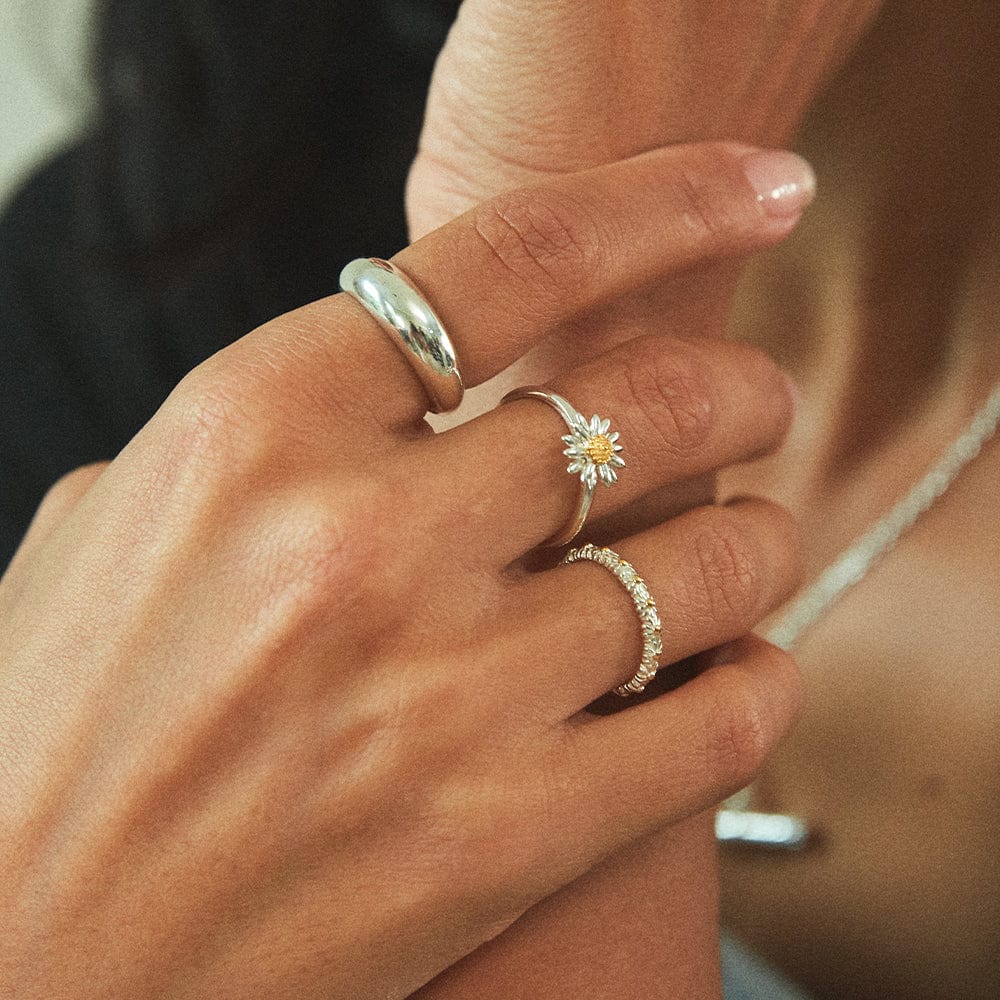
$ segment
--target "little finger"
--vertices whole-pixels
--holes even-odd
[[[583,838],[591,840],[591,848],[601,853],[714,805],[750,782],[796,717],[802,702],[802,681],[795,663],[785,651],[749,634],[710,655],[714,664],[678,689],[610,716],[580,715],[567,722],[555,753],[562,763],[562,786],[577,790]]]

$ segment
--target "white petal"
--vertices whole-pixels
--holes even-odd
[[[594,465],[590,464],[581,474],[581,481],[590,488],[596,486],[597,478],[597,471]]]
[[[587,467],[587,463],[585,459],[579,458],[575,458],[573,462],[567,467],[567,471],[572,474],[580,472]]]
[[[611,456],[608,464],[617,468],[621,468],[625,467],[625,462],[620,456],[616,454]]]
[[[608,435],[608,440],[613,444],[618,440],[620,436],[619,432],[614,432]]]
[[[610,428],[610,419],[606,419],[599,422],[599,433],[603,434],[607,434]]]
[[[595,435],[601,432],[600,428],[601,422],[600,417],[596,414],[594,414],[591,419],[589,426],[589,431],[591,435]]]

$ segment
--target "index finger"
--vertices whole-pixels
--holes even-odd
[[[794,153],[758,149],[731,142],[709,142],[665,148],[500,195],[431,233],[392,258],[411,277],[449,331],[467,387],[489,380],[565,323],[666,276],[712,260],[746,253],[776,243],[791,231],[815,189],[811,168]],[[282,363],[292,376],[322,391],[316,380],[331,379],[330,392],[350,396],[384,427],[401,429],[420,420],[427,411],[427,397],[413,370],[360,304],[342,294],[306,306],[258,330],[256,343],[282,337],[290,327],[296,334],[295,349],[282,351]]]
[[[428,290],[458,347],[467,384],[480,384],[506,368],[559,326],[669,275],[709,261],[747,253],[775,243],[789,233],[814,192],[815,183],[810,166],[796,154],[775,150],[762,151],[732,142],[706,142],[665,148],[495,197],[399,253],[394,260]]]

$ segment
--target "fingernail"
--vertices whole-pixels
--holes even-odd
[[[757,194],[757,200],[767,215],[774,218],[788,219],[799,215],[813,200],[816,190],[816,178],[811,166],[806,160],[796,154],[783,150],[765,150],[752,153],[743,160],[742,166],[747,179]]]
[[[781,370],[781,374],[784,379],[792,401],[793,407],[793,417],[797,414],[800,408],[802,396],[797,383],[787,371]]]

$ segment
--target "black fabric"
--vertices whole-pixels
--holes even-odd
[[[157,3],[114,0],[103,7],[95,51],[95,77],[102,100],[99,119],[86,139],[41,169],[18,194],[0,221],[0,567],[6,564],[46,488],[63,473],[83,463],[113,457],[154,411],[181,377],[205,357],[274,315],[332,292],[340,265],[359,254],[387,255],[404,245],[403,183],[415,146],[432,62],[457,8],[457,0],[385,0],[381,4],[184,0]]]

